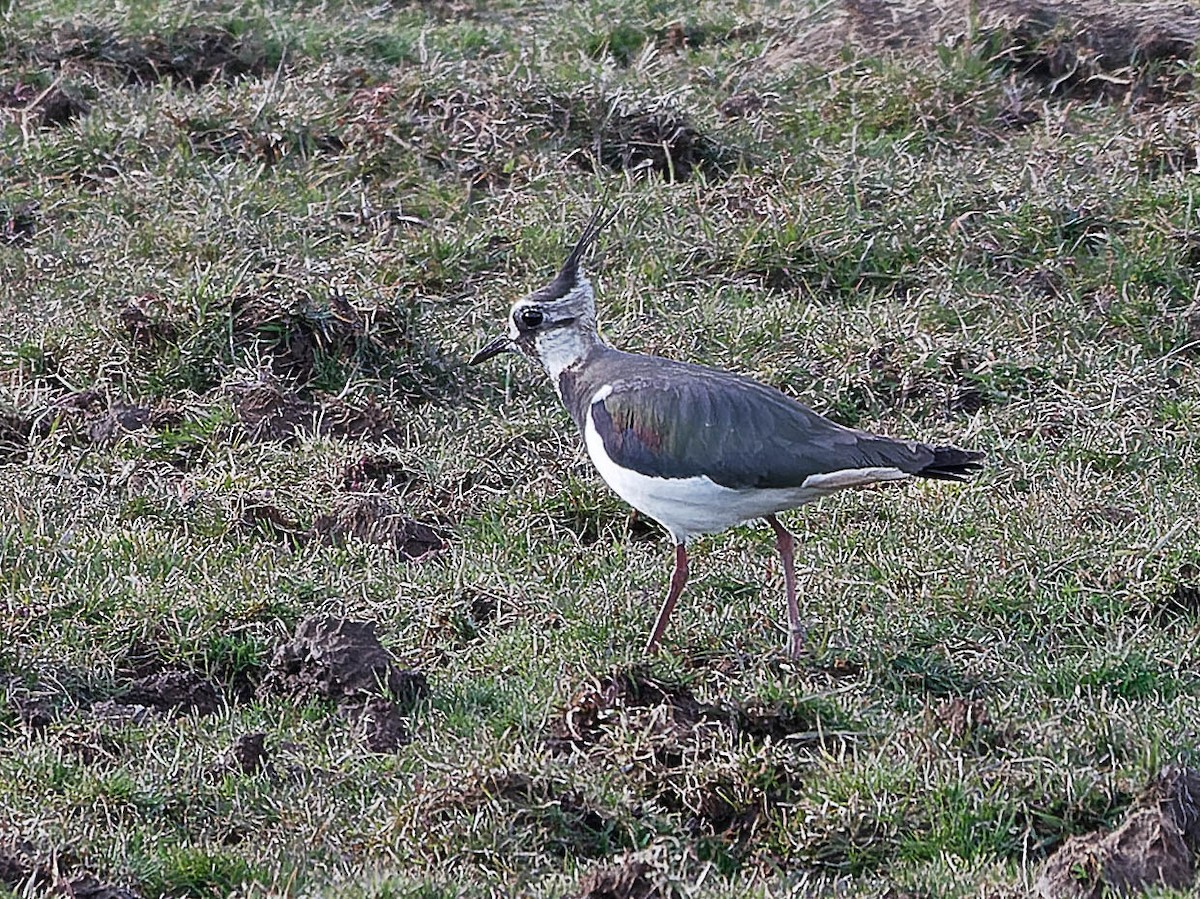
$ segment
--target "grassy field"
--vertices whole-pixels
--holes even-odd
[[[0,0],[0,892],[74,888],[73,896],[921,896],[1026,896],[1042,862],[1071,836],[1115,824],[1163,764],[1200,762],[1200,455],[1199,108],[1189,27],[1120,3],[1093,22],[1026,15],[1019,4],[909,4],[895,21],[883,4],[848,2],[341,3]],[[503,326],[509,303],[548,279],[605,191],[620,210],[591,261],[605,333],[614,345],[748,372],[849,425],[987,450],[989,468],[970,485],[921,484],[842,495],[790,515],[812,658],[785,660],[781,579],[768,527],[743,528],[696,544],[692,580],[659,658],[640,653],[670,570],[670,542],[604,488],[543,374],[515,356],[472,369],[464,361]],[[275,653],[314,614],[369,622],[398,667],[429,687],[379,699],[391,740],[355,702],[287,686]]]

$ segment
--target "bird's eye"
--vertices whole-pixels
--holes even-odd
[[[532,329],[541,325],[544,319],[544,315],[542,311],[534,306],[523,310],[519,314],[520,322],[522,326]]]

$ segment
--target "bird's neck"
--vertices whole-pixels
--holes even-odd
[[[537,341],[537,358],[557,389],[563,372],[575,368],[585,361],[593,352],[604,345],[593,323],[578,322],[574,326],[551,329],[540,335]]]

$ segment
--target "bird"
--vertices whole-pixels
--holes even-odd
[[[506,332],[481,348],[468,362],[472,366],[506,353],[521,353],[540,364],[579,431],[587,453],[604,482],[630,506],[661,524],[674,542],[674,564],[669,586],[643,651],[655,654],[689,575],[688,543],[697,536],[720,532],[749,520],[764,519],[772,529],[782,565],[788,622],[787,655],[796,661],[805,657],[807,640],[797,598],[794,566],[795,540],[776,515],[844,489],[917,478],[964,482],[984,467],[984,452],[891,438],[838,424],[777,389],[734,372],[656,356],[626,352],[610,346],[599,333],[594,289],[583,267],[583,256],[620,209],[596,208],[554,279],[512,304]]]

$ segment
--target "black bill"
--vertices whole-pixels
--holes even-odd
[[[485,361],[505,352],[514,352],[515,348],[510,338],[505,335],[494,340],[477,352],[469,361],[469,365],[477,364]]]

